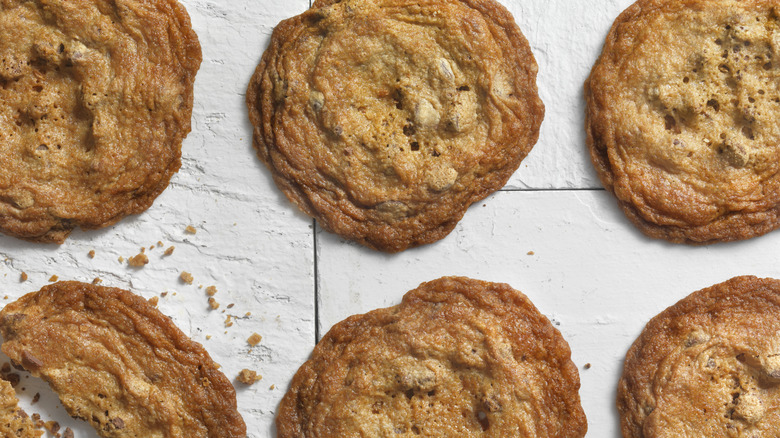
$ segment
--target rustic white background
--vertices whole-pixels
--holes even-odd
[[[508,283],[528,295],[569,341],[582,381],[581,398],[589,423],[588,437],[620,438],[614,399],[623,356],[648,319],[691,292],[741,274],[780,277],[780,231],[745,242],[699,247],[674,245],[645,238],[623,217],[611,195],[603,191],[588,159],[583,132],[584,110],[582,86],[614,18],[632,2],[628,0],[500,0],[512,12],[531,45],[540,67],[539,90],[547,109],[539,142],[504,190],[473,206],[453,233],[441,242],[395,255],[378,254],[323,231],[286,201],[275,188],[268,173],[254,155],[244,101],[245,88],[275,25],[282,19],[300,13],[309,6],[308,0],[184,0],[203,49],[204,60],[197,78],[192,132],[183,144],[183,167],[148,212],[97,232],[77,232],[62,246],[36,245],[0,236],[0,296],[2,304],[47,284],[51,276],[88,281],[101,276],[104,285],[128,288],[148,299],[168,290],[158,305],[187,334],[204,345],[232,381],[242,367],[257,370],[264,378],[251,388],[236,382],[239,408],[247,424],[250,437],[272,437],[274,412],[294,372],[308,356],[317,338],[346,316],[398,303],[403,294],[422,282],[450,274]],[[97,437],[92,429],[68,418],[46,385],[24,374],[17,390],[25,408],[74,429],[78,437]],[[139,270],[117,260],[137,254],[144,245],[151,262]],[[204,287],[215,284],[220,309],[209,311]],[[177,247],[171,257],[162,257],[163,248],[147,249],[159,241]],[[246,340],[254,331],[264,337],[259,345],[251,349]],[[193,286],[178,280],[181,270],[194,274]],[[240,317],[231,328],[223,325],[227,314]],[[41,392],[41,401],[30,407],[34,393]],[[190,224],[198,230],[194,235],[183,231]],[[29,275],[27,282],[20,282],[21,271]],[[86,255],[94,248],[94,260]]]

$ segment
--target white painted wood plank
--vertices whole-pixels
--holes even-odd
[[[610,0],[602,1],[580,0],[501,0],[513,15],[530,44],[539,67],[538,85],[541,97],[546,107],[546,113],[537,144],[508,183],[507,188],[595,188],[602,187],[592,167],[585,142],[584,123],[585,107],[583,89],[583,84],[600,52],[609,27],[620,12],[631,4],[633,0]]]
[[[385,255],[343,241],[328,232],[318,232],[318,271],[320,330],[324,334],[332,325],[348,316],[399,303],[402,295],[422,282],[448,275],[462,275],[489,281],[504,282],[525,293],[557,326],[572,348],[573,359],[580,369],[582,403],[589,420],[589,437],[619,437],[618,419],[614,403],[616,386],[626,351],[649,319],[691,292],[738,275],[750,274],[780,278],[780,231],[748,241],[702,247],[676,245],[649,239],[637,231],[620,212],[613,197],[604,191],[501,192],[473,206],[451,235],[435,244],[394,255]],[[587,362],[593,365],[589,370],[582,369]]]
[[[146,213],[124,220],[107,230],[76,232],[63,246],[30,244],[8,237],[0,237],[0,291],[0,306],[47,283],[50,276],[87,281],[100,276],[106,285],[127,288],[147,298],[169,291],[158,305],[184,332],[203,345],[232,381],[243,367],[258,371],[264,378],[251,387],[235,382],[239,407],[251,438],[273,436],[273,419],[276,408],[298,364],[306,360],[314,344],[314,258],[312,220],[297,212],[275,187],[265,167],[258,160],[251,146],[251,130],[244,101],[245,89],[277,22],[307,9],[309,0],[274,2],[250,0],[213,1],[207,0],[183,0],[201,42],[204,59],[196,80],[193,130],[183,144],[183,165],[169,187]],[[74,429],[77,437],[97,437],[96,433],[82,422],[69,419],[51,391],[40,380],[23,377],[22,405],[28,413],[39,412],[44,420],[55,420]],[[137,254],[144,245],[151,262],[139,270],[117,260]],[[216,285],[219,310],[209,310],[205,286]],[[254,332],[264,336],[259,345],[251,349],[245,340]],[[196,282],[189,286],[179,280],[180,271],[191,272]],[[227,314],[239,317],[230,328],[224,325]],[[163,250],[173,244],[176,248],[172,256],[162,257]],[[41,392],[41,401],[30,407],[34,393]],[[187,234],[184,230],[189,224],[197,228],[197,234]],[[22,271],[29,275],[28,282],[18,282]],[[147,249],[160,240],[164,248]],[[86,255],[92,248],[97,252],[93,260]]]

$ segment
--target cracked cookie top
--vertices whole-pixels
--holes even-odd
[[[276,182],[289,199],[331,231],[375,249],[393,252],[442,239],[453,229],[470,204],[501,188],[536,142],[544,111],[536,89],[537,66],[526,40],[509,12],[493,0],[345,0],[315,2],[311,10],[279,23],[249,85],[247,98],[257,154],[272,172]]]
[[[693,293],[653,318],[628,352],[619,385],[617,405],[621,416],[622,429],[624,438],[721,437],[747,438],[779,436],[780,432],[780,280],[746,277],[734,278],[728,281]]]
[[[143,212],[163,190],[180,165],[181,142],[190,129],[194,78],[201,61],[200,47],[184,7],[174,0],[1,0],[0,5],[0,174],[0,231],[31,241],[62,243],[75,227],[91,229],[111,225],[127,215]]]
[[[245,424],[237,410],[235,389],[202,346],[191,340],[167,317],[141,297],[127,291],[72,281],[52,284],[6,305],[0,312],[0,332],[3,338],[2,351],[32,374],[47,381],[71,416],[88,421],[101,437],[241,438],[246,436]]]
[[[561,335],[524,295],[505,284],[492,283],[460,277],[446,277],[423,284],[406,294],[399,305],[351,317],[335,325],[316,346],[311,358],[297,372],[279,408],[276,421],[279,438],[368,436],[421,437],[538,437],[583,438],[588,427],[579,400],[579,375],[570,358],[569,346]]]
[[[746,239],[766,233],[780,226],[780,126],[776,122],[780,109],[780,7],[776,1],[760,0],[639,0],[619,16],[609,32],[603,51],[586,84],[588,144],[594,164],[605,187],[614,193],[627,216],[646,234],[675,242],[700,243]]]

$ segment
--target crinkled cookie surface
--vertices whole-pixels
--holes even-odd
[[[780,280],[738,277],[723,283],[695,292],[653,318],[628,352],[619,385],[617,406],[621,416],[622,430],[624,438],[721,437],[748,438],[766,438],[780,436],[780,311]]]
[[[0,177],[0,231],[26,240],[61,243],[76,226],[88,229],[111,225],[127,215],[143,212],[165,188],[171,177],[180,167],[181,142],[190,130],[194,78],[201,61],[200,47],[184,7],[174,0],[0,0]]]
[[[5,306],[0,313],[0,331],[3,337],[2,351],[34,375],[45,379],[57,394],[70,415],[88,421],[102,437],[129,437],[167,438],[180,437],[225,438],[246,436],[245,424],[237,409],[234,388],[202,346],[187,337],[164,315],[142,298],[127,291],[76,282],[59,282],[45,287]]]
[[[544,112],[535,84],[537,66],[527,42],[506,8],[491,0],[347,0],[315,2],[311,10],[279,23],[249,85],[247,99],[258,155],[271,171],[278,186],[294,204],[318,220],[324,228],[375,249],[392,252],[439,240],[449,233],[472,203],[501,188],[536,142]]]
[[[569,347],[560,334],[524,295],[505,284],[491,283],[459,277],[445,277],[422,285],[405,295],[400,305],[353,316],[335,325],[316,346],[311,358],[298,371],[278,410],[276,422],[279,438],[388,436],[401,437],[585,437],[587,426],[579,398],[579,374],[571,361]]]
[[[780,125],[776,122],[780,111],[780,6],[776,1],[760,0],[640,0],[621,14],[610,30],[603,51],[586,84],[588,141],[593,161],[605,187],[614,193],[627,216],[646,234],[675,242],[704,243],[745,239],[766,233],[780,226]]]

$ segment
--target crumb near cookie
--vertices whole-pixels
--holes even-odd
[[[58,280],[58,276],[56,275],[52,275],[49,279],[48,281],[51,282],[57,282]]]
[[[209,286],[206,288],[206,292],[208,296],[213,296],[217,293],[217,289],[216,287],[212,285],[213,286]]]
[[[255,371],[247,369],[242,369],[239,373],[236,379],[240,382],[247,385],[251,385],[261,380],[262,380],[262,376]]]
[[[24,282],[28,280],[28,276],[26,272],[21,272],[20,277],[20,282]]]
[[[220,305],[219,304],[213,297],[209,297],[208,300],[208,302],[210,309],[214,310],[218,309]]]
[[[128,266],[135,267],[139,268],[144,266],[149,263],[149,259],[147,255],[142,252],[128,259]]]
[[[175,247],[174,246],[170,246],[164,251],[164,255],[167,256],[168,256],[172,255],[175,249]]]
[[[197,233],[197,229],[191,225],[189,225],[184,229],[185,233],[190,234],[195,234]]]
[[[95,250],[93,249],[88,252],[88,257],[90,258],[94,258],[96,254]]]
[[[253,333],[247,340],[248,344],[252,347],[253,347],[259,344],[262,340],[262,336],[256,333]]]
[[[194,278],[191,273],[184,271],[182,271],[179,276],[181,281],[185,283],[190,285],[194,282]]]

